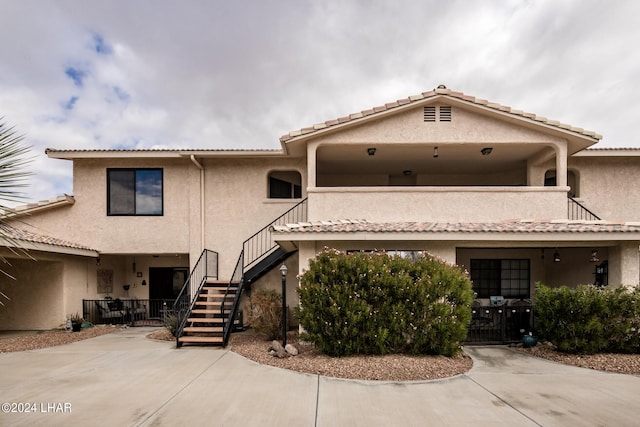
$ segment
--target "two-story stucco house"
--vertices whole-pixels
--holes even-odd
[[[635,190],[640,184],[640,149],[593,149],[601,137],[596,133],[439,87],[431,91],[296,131],[280,138],[281,148],[272,150],[46,150],[49,157],[73,162],[73,194],[20,208],[16,225],[26,231],[17,238],[30,243],[29,257],[4,250],[12,265],[6,268],[17,280],[0,279],[0,290],[12,298],[0,312],[2,329],[50,328],[61,324],[69,313],[86,311],[82,301],[109,298],[174,301],[189,276],[188,294],[194,297],[205,277],[235,284],[194,308],[206,317],[209,309],[232,311],[237,289],[280,286],[280,264],[288,265],[287,300],[296,305],[296,275],[305,270],[309,259],[325,247],[349,250],[427,251],[468,269],[481,303],[496,295],[511,300],[532,298],[537,281],[553,286],[587,284],[637,285],[640,279],[640,198]]]

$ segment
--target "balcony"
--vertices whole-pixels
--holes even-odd
[[[567,197],[568,187],[494,186],[435,187],[425,186],[408,186],[406,187],[317,187],[308,189],[308,220],[313,221],[343,219],[364,219],[375,222],[431,222],[435,221],[450,222],[493,222],[517,219],[567,219]]]

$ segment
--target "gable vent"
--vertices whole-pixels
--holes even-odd
[[[436,113],[435,106],[426,106],[423,108],[423,112],[424,122],[435,122],[436,120]]]
[[[439,113],[440,111],[439,121],[444,122],[451,122],[452,118],[452,113],[451,106],[442,106],[441,105]]]

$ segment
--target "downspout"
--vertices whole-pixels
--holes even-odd
[[[205,197],[204,188],[204,168],[202,164],[198,162],[198,161],[193,153],[190,157],[191,160],[194,164],[200,171],[200,218],[201,240],[201,253],[205,248],[205,212],[204,195]]]

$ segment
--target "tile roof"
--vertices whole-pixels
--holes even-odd
[[[61,206],[71,205],[75,204],[75,199],[73,196],[65,194],[65,195],[60,196],[27,204],[14,207],[4,212],[0,210],[0,217],[13,217],[25,214],[30,214],[38,211],[45,210]]]
[[[506,113],[539,122],[596,139],[601,139],[602,136],[594,132],[579,128],[530,113],[525,112],[485,100],[466,95],[464,93],[451,90],[443,86],[439,87],[431,91],[412,96],[356,113],[354,113],[332,120],[290,132],[284,135],[280,138],[280,142],[285,142],[293,138],[311,133],[345,123],[354,121],[369,116],[382,113],[388,111],[414,103],[441,96],[446,96],[494,110]]]
[[[379,223],[362,220],[337,220],[331,221],[303,222],[299,223],[274,226],[272,231],[287,233],[357,233],[361,232],[374,233],[532,233],[627,233],[631,232],[640,233],[640,223],[610,223],[603,221],[527,221],[529,220],[480,223],[410,222],[401,222]]]
[[[16,247],[18,245],[22,242],[31,243],[63,248],[93,251],[97,252],[96,250],[83,245],[53,237],[34,233],[26,230],[13,227],[5,227],[4,231],[9,239],[4,239],[0,238],[0,246]]]

